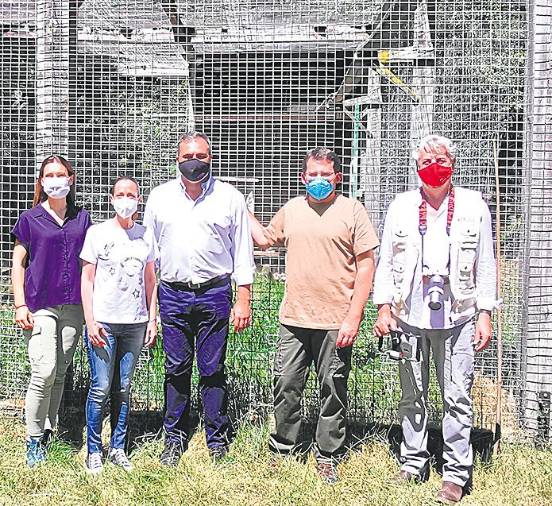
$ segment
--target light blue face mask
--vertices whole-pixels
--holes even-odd
[[[308,194],[315,199],[320,201],[326,199],[334,190],[333,184],[326,179],[318,175],[316,178],[310,181],[306,185],[306,189]]]

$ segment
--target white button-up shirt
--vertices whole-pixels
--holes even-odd
[[[423,253],[424,254],[422,272],[427,276],[422,277],[416,272],[413,292],[409,300],[410,310],[408,323],[419,328],[429,329],[438,328],[448,328],[452,326],[450,315],[453,299],[448,280],[443,286],[444,290],[443,303],[440,310],[433,310],[429,307],[430,297],[428,293],[429,285],[428,276],[434,274],[448,277],[450,258],[450,238],[446,230],[449,198],[447,196],[437,211],[428,203],[427,208],[427,231],[423,239],[424,244]]]
[[[423,275],[421,254],[412,269],[410,289],[401,309],[400,319],[412,326],[425,329],[437,329],[448,328],[459,325],[473,316],[478,309],[493,310],[496,306],[496,274],[490,212],[482,200],[478,199],[466,204],[480,207],[479,240],[477,247],[476,274],[476,304],[465,306],[452,322],[451,310],[454,299],[449,282],[445,283],[443,302],[441,310],[433,310],[429,308],[428,281]],[[393,230],[399,223],[408,233],[409,237],[414,238],[421,244],[418,227],[418,209],[421,202],[419,191],[401,195],[408,198],[396,199],[390,206],[387,215],[379,253],[378,265],[375,276],[373,300],[375,304],[392,304],[395,287],[393,279]],[[447,197],[437,211],[428,204],[427,208],[427,230],[424,240],[424,264],[428,266],[426,274],[446,274],[449,269],[451,240],[446,231],[448,203]],[[456,198],[455,221],[461,212],[459,198],[463,197],[457,187]],[[398,310],[392,305],[393,314],[399,318]]]
[[[201,283],[224,274],[231,274],[237,285],[252,284],[254,274],[253,247],[245,200],[242,194],[230,184],[211,178],[202,185],[203,193],[195,200],[189,197],[180,177],[152,189],[147,202],[144,217],[144,224],[152,229],[158,243],[160,256],[159,261],[160,277],[162,281]]]

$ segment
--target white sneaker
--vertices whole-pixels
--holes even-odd
[[[86,461],[86,469],[89,474],[97,475],[103,470],[102,454],[99,452],[96,453],[92,453],[88,454]]]
[[[132,469],[132,465],[128,459],[127,455],[125,453],[124,449],[112,448],[109,452],[108,457],[109,461],[115,465],[122,467],[125,471],[130,472]]]

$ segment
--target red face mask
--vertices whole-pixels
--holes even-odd
[[[434,162],[429,165],[419,170],[418,169],[418,174],[422,181],[427,185],[433,187],[439,187],[446,183],[450,179],[452,175],[453,169],[451,166],[447,166],[441,165],[436,162]]]

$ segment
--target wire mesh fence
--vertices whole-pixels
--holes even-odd
[[[0,394],[2,411],[21,412],[28,371],[24,342],[14,327],[9,287],[9,264],[13,242],[9,232],[20,212],[30,206],[38,162],[53,151],[66,154],[76,167],[78,199],[98,222],[110,216],[108,193],[115,176],[126,174],[139,179],[145,200],[151,188],[175,176],[176,140],[190,126],[209,134],[213,143],[215,176],[234,184],[247,198],[248,205],[265,224],[286,201],[302,192],[298,172],[306,150],[321,145],[332,147],[342,156],[345,169],[342,192],[363,201],[380,233],[386,209],[395,195],[417,184],[409,152],[420,138],[432,131],[448,136],[458,144],[457,183],[482,192],[496,218],[496,195],[501,195],[501,237],[504,332],[503,432],[517,435],[523,419],[523,316],[526,303],[525,276],[529,181],[525,172],[524,145],[527,121],[526,70],[528,24],[527,3],[517,0],[384,1],[380,0],[190,0],[127,0],[17,0],[0,3],[0,69],[1,287]],[[228,365],[231,404],[236,415],[268,411],[271,403],[271,366],[278,325],[277,311],[283,292],[284,251],[256,252],[258,272],[254,288],[252,329],[230,337]],[[379,355],[371,330],[375,310],[369,306],[354,353],[350,387],[350,420],[361,424],[394,421],[399,395],[396,365]],[[142,352],[132,392],[135,408],[153,413],[163,405],[163,354],[159,343],[152,352]],[[493,428],[497,395],[495,346],[477,357],[477,374],[474,388],[475,422],[478,427]],[[86,356],[79,350],[71,379],[74,403],[81,404],[88,379]],[[305,403],[306,418],[316,415],[317,386],[311,376]],[[433,419],[441,413],[437,386],[431,389]]]

